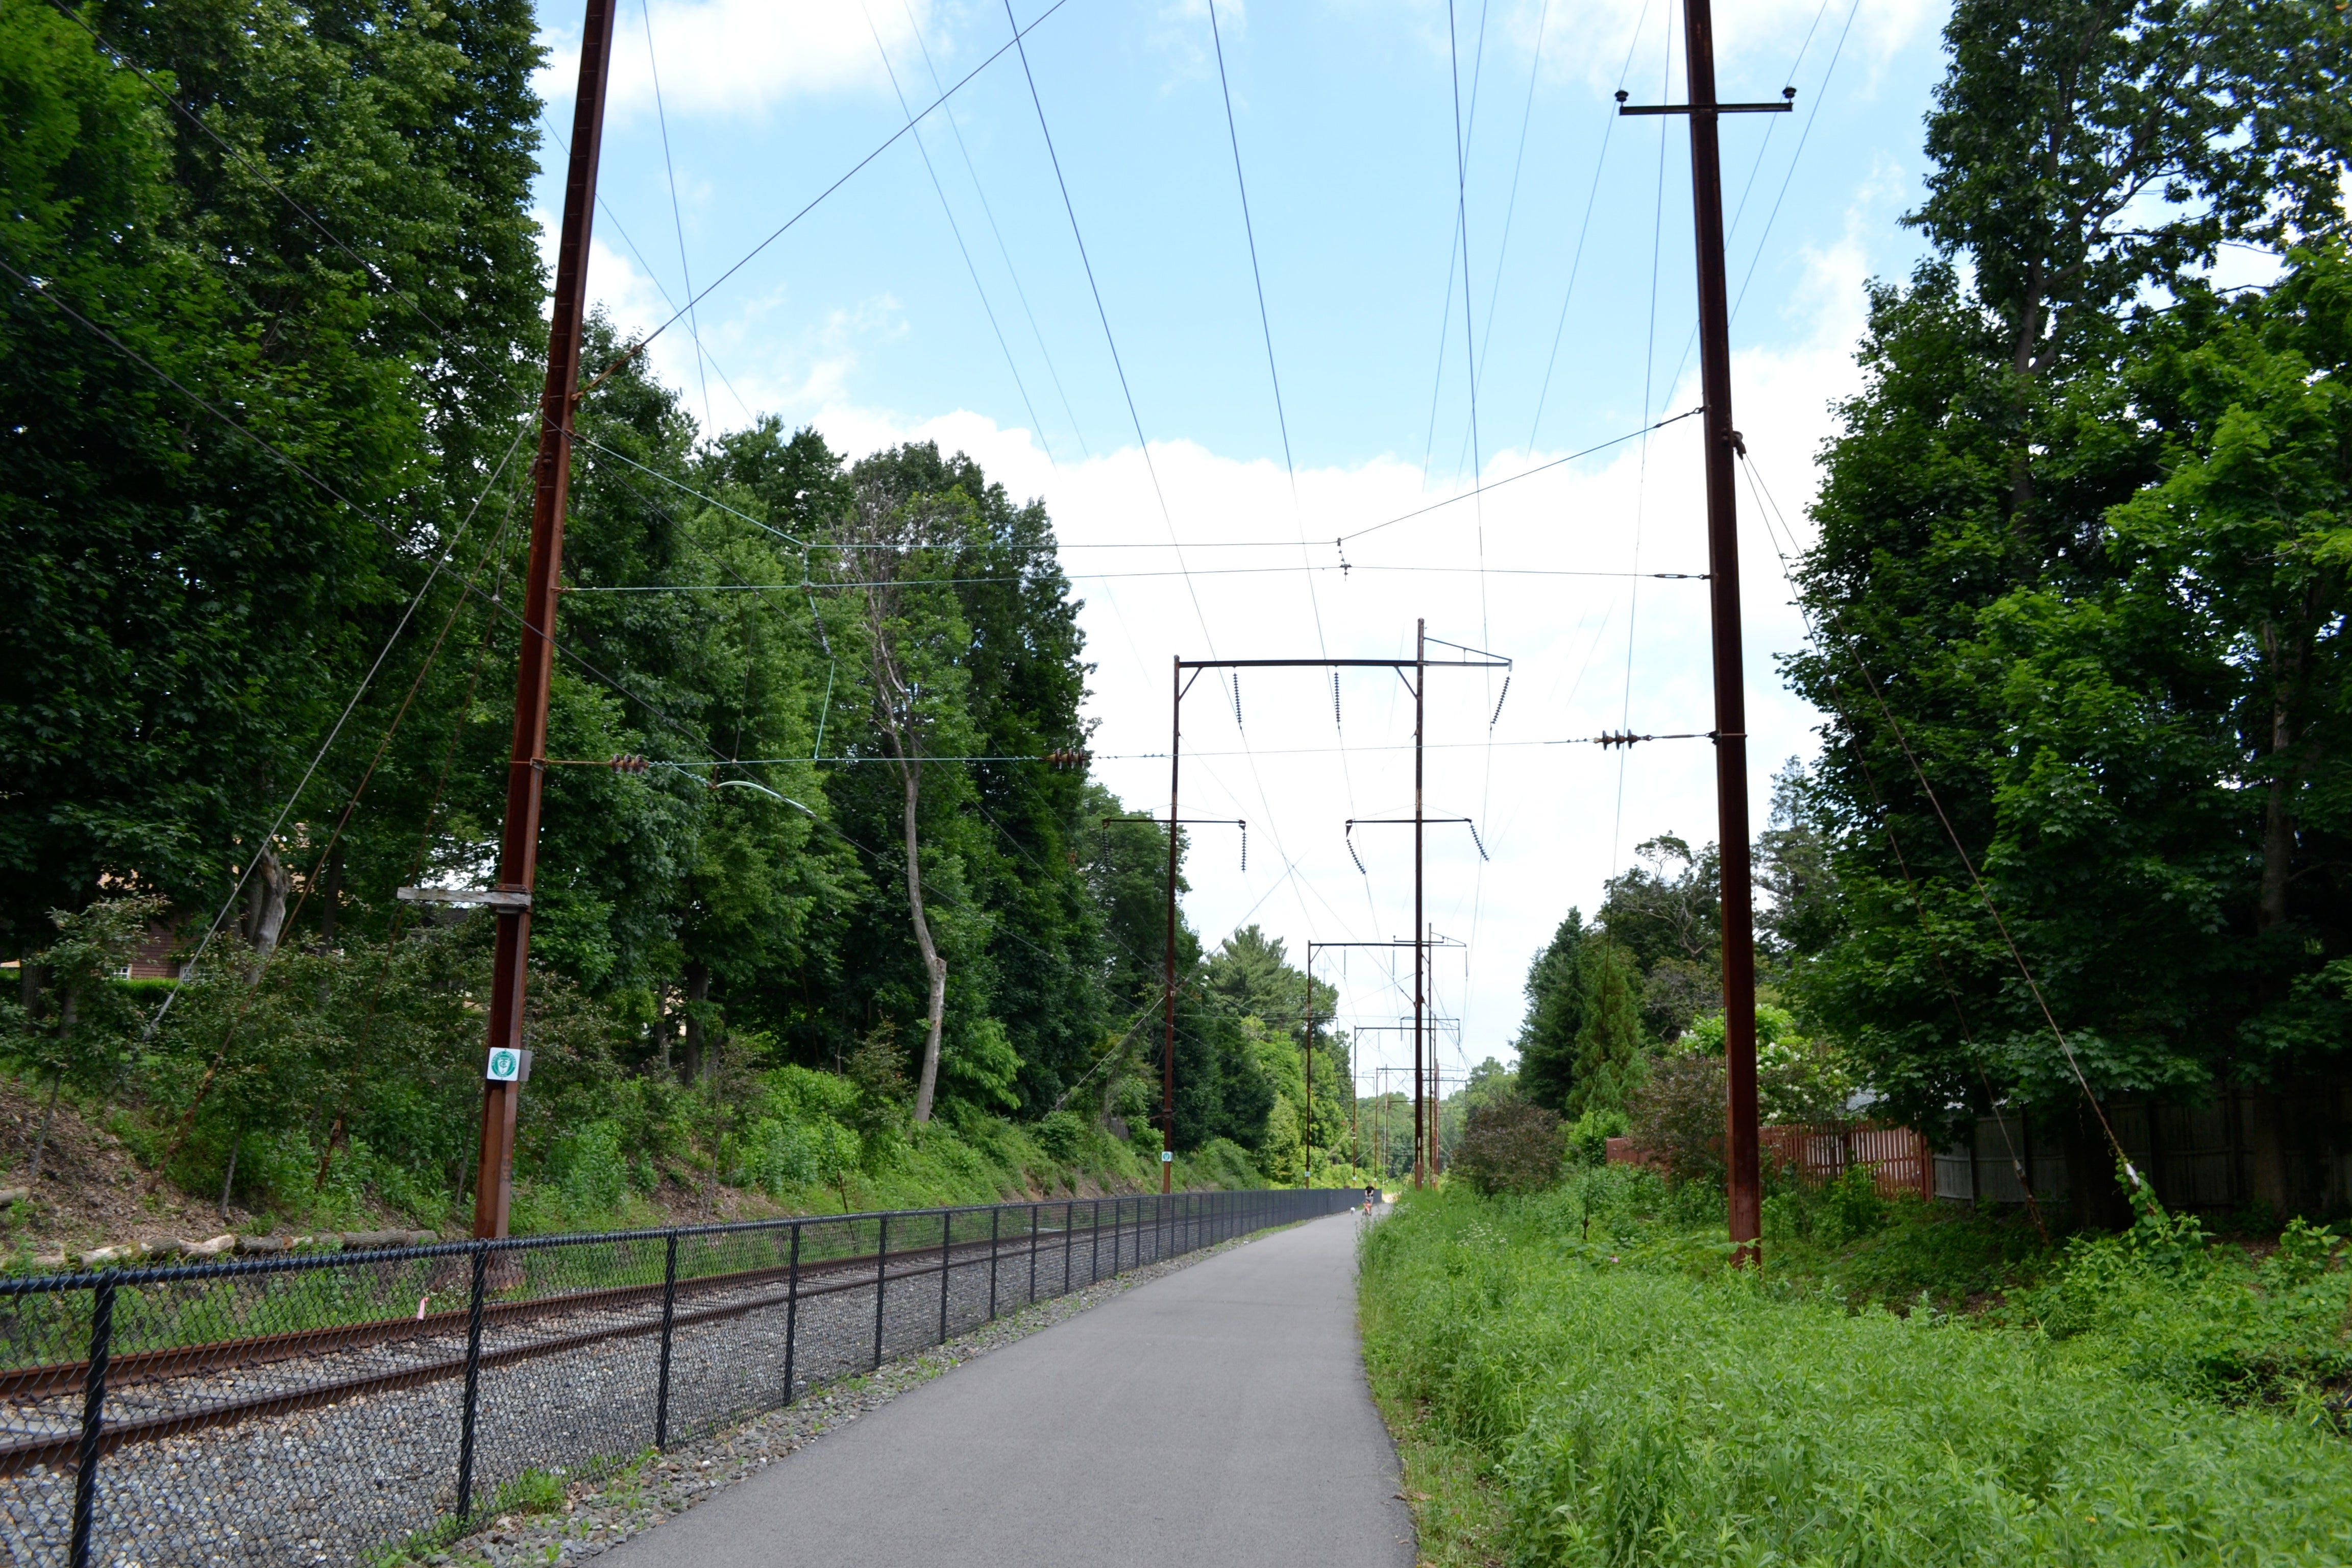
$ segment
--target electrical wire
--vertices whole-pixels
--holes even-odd
[[[640,7],[645,27],[649,72],[656,102],[657,123],[676,231],[685,291],[691,301],[694,292],[683,227],[682,216],[657,67],[649,0],[641,0]],[[712,425],[703,352],[697,312],[689,301],[687,315],[705,413],[706,429]]]
[[[1005,0],[1006,18],[1014,30],[1010,47],[1017,52],[1060,195],[1134,432],[1171,545],[1177,545],[1180,572],[1185,566],[1173,520],[1123,363],[1082,231],[1026,51],[1024,35],[1011,8],[1011,0]],[[1185,573],[1187,592],[1213,658],[1215,644],[1196,586]],[[1253,761],[1251,769],[1263,804],[1271,817],[1271,805]],[[1277,829],[1270,829],[1275,835],[1277,858],[1287,860]]]
[[[1625,579],[1636,576],[1650,580],[1706,581],[1708,574],[1657,572],[1639,573],[1579,569],[1370,564],[1358,563],[1345,568],[1333,564],[1064,574],[1069,582],[1101,582],[1181,577],[1311,574],[1350,572]],[[566,585],[560,590],[569,595],[617,595],[765,592],[803,587],[803,583],[733,584],[667,584],[624,585]],[[970,585],[1024,582],[1024,578],[1015,575],[864,581],[831,580],[824,584],[834,588]]]
[[[1171,541],[1175,533],[1174,524],[1129,383],[1070,195],[1026,53],[1023,32],[1012,12],[1011,0],[1004,0],[1007,21],[1014,27],[1011,47],[1017,52],[1072,233],[1140,451]],[[1193,595],[1196,612],[1200,609],[1197,593]],[[1055,0],[1056,8],[1066,0]]]
[[[685,305],[641,339],[597,379],[597,383],[614,372],[622,363],[636,356],[687,313],[725,284],[751,261],[913,129],[915,123],[928,117],[1005,53],[1015,48],[1024,37],[1068,4],[1068,0],[1055,0],[1025,28],[1015,27],[1013,38],[987,56],[905,126],[893,132],[754,246],[704,289],[689,296]]]
[[[951,107],[941,114],[950,130],[1005,267],[1070,425],[1083,457],[1091,455],[1024,288],[1005,241]],[[920,26],[908,0],[901,0],[901,5],[936,90],[944,94],[944,84],[930,54]]]
[[[919,129],[913,138],[928,176],[994,335],[1050,466],[1057,467],[1048,441],[970,251]],[[863,11],[896,98],[912,128],[914,116],[869,10]]]
[[[1663,194],[1667,143],[1665,118],[1662,117],[1654,226],[1653,262],[1644,363],[1643,416],[1646,422],[1653,404],[1655,337],[1663,237]],[[1630,593],[1625,668],[1621,723],[1630,728],[1630,701],[1638,619],[1638,580]],[[1646,466],[1648,441],[1643,437],[1637,470],[1635,521],[1633,545],[1633,568],[1638,574],[1646,504]],[[1629,750],[1620,755],[1612,838],[1611,877],[1616,876],[1622,852],[1622,809]],[[1673,56],[1672,4],[1665,10],[1666,32],[1662,67],[1661,102],[1669,100]]]
[[[1844,650],[1898,746],[1966,873],[1977,897],[1986,910],[2119,1162],[2135,1188],[2145,1184],[2118,1139],[2044,993],[1935,790],[1876,679],[1861,656],[1858,638],[1843,635]],[[1742,452],[1741,458],[1758,492],[1775,514],[1780,512],[1751,458]],[[1787,555],[1780,551],[1777,538],[1774,544],[1790,591],[1798,591]],[[1804,610],[1809,628],[1819,641],[1822,627]]]
[[[1284,407],[1263,279],[1256,248],[1237,132],[1214,1],[1208,0],[1207,7],[1244,229],[1286,467],[1295,500],[1297,479]]]
[[[1580,267],[1614,125],[1619,116],[1612,110],[1606,117],[1586,205],[1572,253],[1569,277],[1530,428],[1528,451],[1535,451],[1542,415]],[[1617,82],[1618,90],[1623,90],[1646,19],[1649,0],[1645,1],[1629,38],[1628,51]]]

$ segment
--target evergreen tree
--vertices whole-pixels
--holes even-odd
[[[1577,1039],[1583,1021],[1583,996],[1579,959],[1589,939],[1580,910],[1571,907],[1547,947],[1531,963],[1526,985],[1528,1006],[1515,1046],[1519,1055],[1517,1090],[1534,1103],[1559,1112],[1567,1108],[1574,1082]]]
[[[1581,1019],[1575,1037],[1574,1077],[1563,1112],[1571,1119],[1595,1110],[1622,1110],[1643,1077],[1643,1043],[1633,956],[1624,947],[1606,938],[1586,942],[1580,956],[1579,973]]]

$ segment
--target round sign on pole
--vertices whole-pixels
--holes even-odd
[[[491,1049],[488,1056],[486,1076],[491,1081],[513,1082],[519,1079],[520,1071],[520,1056],[515,1049],[504,1047]]]
[[[1160,1156],[1162,1163],[1172,1163],[1174,1155],[1171,1150],[1163,1149]]]

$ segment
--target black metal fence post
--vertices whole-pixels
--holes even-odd
[[[657,1451],[666,1451],[668,1445],[668,1409],[671,1376],[674,1316],[679,1237],[674,1229],[667,1238],[666,1260],[658,1370],[655,1447]]]
[[[998,1257],[1003,1209],[1000,1205],[992,1207],[990,1243],[990,1290],[987,1321],[993,1321],[997,1314],[998,1287]]]
[[[90,1334],[80,1430],[76,1454],[75,1494],[68,1558],[70,1568],[89,1568],[95,1509],[97,1471],[100,1458],[104,1405],[116,1287],[111,1279],[101,1279],[93,1289]]]
[[[480,1357],[488,1243],[478,1243],[473,1249],[469,1294],[456,1516],[460,1524],[470,1515],[476,1445]]]
[[[1075,1201],[1066,1201],[1064,1275],[1061,1293],[1066,1293],[1071,1289],[1074,1265]]]
[[[788,1405],[795,1399],[794,1365],[799,1267],[803,1226],[796,1223],[792,1226],[789,1251],[787,1294],[786,1340],[784,1360],[783,1403]]]
[[[942,1233],[940,1253],[941,1260],[939,1329],[939,1342],[943,1345],[948,1338],[950,1284],[951,1275],[951,1243],[954,1211],[949,1210],[941,1214]]]
[[[884,1310],[887,1279],[887,1247],[889,1215],[884,1214],[878,1219],[876,1287],[875,1342],[872,1366],[877,1370],[882,1363],[884,1342]]]
[[[1034,1305],[1037,1298],[1036,1279],[1041,1214],[1041,1205],[1032,1203],[1028,1218],[1030,1246],[1029,1252],[1029,1275],[1028,1289],[1024,1305]]]

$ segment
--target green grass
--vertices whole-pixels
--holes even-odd
[[[2313,1320],[2264,1315],[2299,1290],[2342,1311],[2344,1274],[2305,1269],[2298,1285],[2274,1273],[2270,1296],[2236,1279],[2237,1264],[2182,1263],[2148,1237],[2075,1242],[1999,1324],[1851,1303],[1824,1276],[1836,1260],[1818,1240],[1812,1278],[1729,1273],[1723,1234],[1698,1200],[1668,1193],[1652,1179],[1597,1171],[1531,1200],[1483,1201],[1458,1190],[1416,1196],[1366,1241],[1362,1296],[1367,1361],[1388,1409],[1416,1412],[1415,1441],[1459,1444],[1499,1501],[1499,1544],[1475,1543],[1424,1506],[1425,1560],[1524,1564],[1999,1564],[2314,1563],[2352,1561],[2352,1450],[2320,1420],[2315,1402],[2228,1403],[2247,1389],[2178,1347],[2264,1342],[2215,1331],[2287,1324],[2308,1348]],[[1900,1216],[1848,1243],[1848,1256],[1912,1251],[1989,1267],[2006,1241],[1927,1230],[1899,1243]]]

